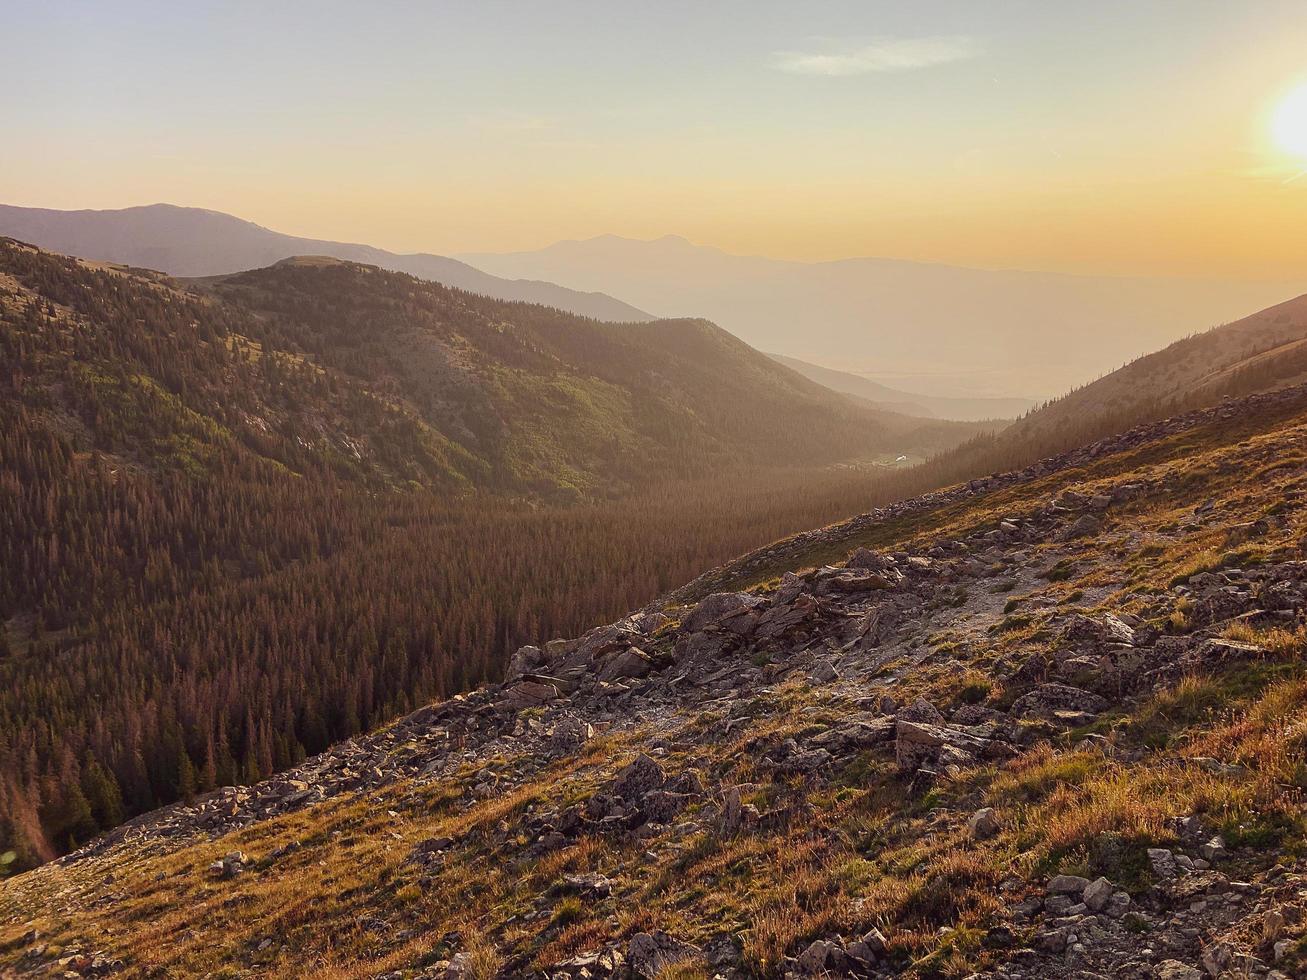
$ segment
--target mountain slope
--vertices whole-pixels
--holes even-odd
[[[633,485],[704,474],[733,465],[829,463],[863,453],[934,449],[965,436],[966,427],[914,420],[857,406],[780,366],[703,320],[609,325],[544,307],[496,301],[376,268],[327,259],[285,261],[271,268],[203,280],[198,291],[156,275],[99,269],[7,243],[0,266],[16,283],[8,305],[16,313],[50,303],[44,353],[25,346],[29,404],[37,392],[89,434],[83,448],[131,454],[133,462],[196,465],[219,458],[227,442],[297,470],[323,463],[372,481],[414,481],[436,488],[611,495]],[[99,380],[127,375],[127,386]]]
[[[825,387],[865,400],[880,408],[916,417],[934,417],[962,420],[976,420],[1012,418],[1028,411],[1034,404],[1028,400],[1016,398],[950,398],[903,392],[861,376],[808,363],[798,359],[777,354],[768,354],[775,360]]]
[[[175,276],[208,276],[260,268],[292,256],[314,254],[374,265],[500,299],[538,303],[601,320],[638,321],[653,319],[647,314],[600,292],[581,292],[530,279],[502,279],[451,258],[427,254],[397,254],[365,245],[316,240],[281,234],[221,212],[159,204],[115,210],[64,211],[0,205],[0,235],[19,239],[64,254],[158,270]]]
[[[0,856],[0,869],[45,861],[133,815],[224,783],[258,780],[437,695],[448,696],[500,674],[510,651],[538,630],[577,631],[640,603],[732,555],[891,496],[908,470],[837,463],[857,448],[893,455],[951,444],[975,428],[867,411],[793,373],[701,320],[614,326],[542,308],[487,299],[394,273],[332,260],[300,260],[199,284],[57,256],[0,240],[0,569]]]
[[[561,242],[535,252],[462,255],[463,259],[494,274],[544,278],[576,288],[605,288],[655,313],[706,316],[757,348],[866,374],[893,386],[944,396],[1031,394],[1052,397],[1178,338],[1303,292],[1307,282],[1265,283],[1116,278],[973,269],[872,258],[810,263],[728,254],[671,236],[651,242],[605,236],[585,241]]]
[[[1040,408],[1012,429],[1012,438],[1023,438],[1106,417],[1157,414],[1213,403],[1223,397],[1241,395],[1307,380],[1307,296],[1301,296],[1226,325],[1178,341],[1139,359]]]
[[[910,976],[1020,978],[1254,976],[1283,980],[1307,969],[1302,733],[1307,723],[1307,564],[1301,560],[1307,473],[1307,385],[1147,425],[1030,468],[910,500],[810,536],[784,576],[755,581],[750,590],[657,604],[612,625],[517,652],[507,682],[419,710],[369,737],[342,744],[275,780],[221,792],[144,818],[69,857],[0,885],[0,963],[23,975],[55,969],[127,974],[302,976],[306,968],[341,978]]]
[[[205,283],[210,292],[257,317],[263,336],[308,353],[319,363],[398,395],[428,423],[488,466],[490,484],[543,490],[553,486],[590,494],[631,483],[700,475],[734,464],[779,465],[828,463],[864,454],[930,450],[957,443],[968,432],[964,425],[914,420],[857,406],[785,368],[703,320],[656,321],[646,324],[604,324],[538,307],[488,300],[362,266],[331,262],[294,261]]]

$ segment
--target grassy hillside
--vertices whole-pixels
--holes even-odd
[[[1068,431],[1097,422],[1152,415],[1157,417],[1215,402],[1226,396],[1237,396],[1290,384],[1307,378],[1307,295],[1269,308],[1242,319],[1184,339],[1139,359],[1042,407],[1019,422],[1010,433],[1013,439],[1039,438],[1060,431]]]
[[[328,261],[295,261],[206,283],[223,301],[251,312],[260,340],[308,355],[317,363],[397,397],[421,419],[486,466],[480,484],[504,488],[595,494],[663,478],[695,476],[731,465],[811,465],[878,453],[923,453],[955,444],[978,427],[914,420],[857,406],[781,366],[704,320],[676,320],[637,324],[605,324],[538,306],[497,302],[373,268]]]
[[[357,978],[578,976],[691,978],[820,975],[961,978],[982,971],[1025,977],[1226,975],[1288,977],[1307,969],[1302,752],[1306,699],[1302,496],[1307,493],[1307,389],[1136,430],[1051,462],[1047,470],[923,498],[867,529],[860,542],[824,533],[748,593],[719,595],[520,652],[513,683],[428,709],[305,764],[284,778],[155,815],[71,858],[0,886],[0,962],[24,974],[71,962],[129,974]]]

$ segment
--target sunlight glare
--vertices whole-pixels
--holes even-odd
[[[1281,100],[1274,113],[1271,124],[1274,141],[1281,150],[1294,156],[1307,160],[1307,83],[1302,83],[1292,90]]]

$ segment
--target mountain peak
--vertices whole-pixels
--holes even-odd
[[[305,238],[279,233],[239,217],[216,211],[167,203],[158,203],[121,209],[66,211],[0,205],[0,232],[59,253],[161,271],[174,276],[200,278],[266,267],[293,256],[325,256],[372,265],[500,299],[539,303],[595,319],[618,322],[649,321],[652,315],[598,290],[573,290],[536,277],[501,278],[449,257],[426,254],[401,255],[367,245]]]

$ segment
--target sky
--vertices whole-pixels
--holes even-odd
[[[674,234],[733,252],[810,260],[872,255],[978,266],[1094,273],[1268,279],[1301,276],[1307,250],[1307,154],[1276,142],[1275,110],[1307,77],[1307,2],[1272,0],[859,2],[499,0],[428,2],[30,2],[0,0],[5,81],[0,90],[0,203],[59,208],[114,208],[162,201],[226,211],[287,233],[443,253],[516,250],[608,233],[647,239]]]

